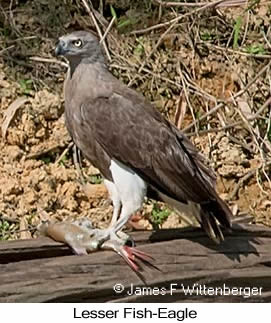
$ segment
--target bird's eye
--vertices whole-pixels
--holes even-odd
[[[83,43],[82,42],[80,39],[76,39],[78,40],[75,40],[72,42],[75,47],[80,48],[81,48]]]

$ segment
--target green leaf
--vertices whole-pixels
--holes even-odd
[[[153,223],[154,226],[158,228],[162,224],[163,224],[170,214],[171,213],[170,210],[169,210],[165,208],[161,208],[158,204],[154,204],[154,206],[151,214]]]
[[[50,164],[51,162],[51,158],[48,156],[43,156],[45,157],[41,157],[41,160],[46,164]]]
[[[101,184],[103,180],[102,179],[101,175],[93,175],[89,176],[89,179],[92,184]]]
[[[115,20],[117,20],[117,15],[115,10],[113,6],[111,4],[110,7],[110,11],[113,18],[114,16]]]
[[[212,39],[212,35],[208,32],[205,32],[201,34],[201,39],[204,41],[208,41]]]
[[[144,48],[143,44],[142,44],[140,39],[137,39],[138,44],[137,45],[133,52],[135,55],[139,56],[143,54],[144,52]]]
[[[235,50],[238,46],[238,43],[239,39],[240,31],[242,23],[242,17],[240,16],[239,15],[236,19],[234,27],[234,34],[233,43],[233,47]]]
[[[252,45],[246,48],[246,52],[250,54],[254,54],[255,55],[260,54],[264,54],[265,52],[264,45],[260,44],[252,44]]]
[[[25,94],[29,94],[31,91],[33,87],[33,80],[29,79],[22,79],[18,81],[20,82],[19,83],[22,93]]]
[[[122,21],[118,23],[117,28],[122,28],[131,24],[131,20],[128,18],[129,19],[122,20]]]

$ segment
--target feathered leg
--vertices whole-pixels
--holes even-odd
[[[141,208],[146,194],[146,183],[135,173],[122,164],[116,161],[112,160],[110,168],[112,175],[114,183],[107,181],[105,183],[109,191],[109,193],[112,199],[114,208],[112,220],[110,225],[107,229],[103,230],[99,230],[97,234],[100,244],[101,244],[108,240],[115,240],[120,243],[124,241],[123,234],[119,238],[118,233],[126,223],[127,223],[131,216]],[[121,207],[121,211],[118,219],[118,214]],[[128,237],[127,235],[125,241],[126,241]]]

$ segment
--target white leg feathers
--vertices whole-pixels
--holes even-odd
[[[118,161],[112,160],[110,168],[112,175],[115,187],[122,205],[121,213],[117,222],[113,225],[112,229],[115,233],[120,230],[125,223],[129,220],[130,216],[141,208],[146,194],[147,186],[145,182],[134,172],[124,165]]]
[[[113,206],[113,214],[110,225],[108,226],[110,227],[114,226],[114,225],[116,222],[120,213],[121,205],[121,201],[118,192],[114,183],[110,181],[105,179],[104,182],[105,185],[109,193],[110,198],[111,198]]]

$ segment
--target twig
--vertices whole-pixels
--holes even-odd
[[[158,78],[169,83],[178,87],[178,88],[182,88],[182,85],[179,83],[171,80],[171,79],[164,77],[159,74],[157,74],[146,68],[142,68],[142,71],[153,76]],[[134,64],[130,62],[129,62],[126,60],[132,67],[123,66],[115,64],[113,64],[109,65],[113,68],[115,68],[123,70],[128,70],[139,67],[136,65],[138,64]]]
[[[82,170],[81,157],[81,152],[77,147],[76,145],[73,145],[73,159],[76,170],[79,177],[79,181],[81,185],[85,184],[86,183],[86,179]]]
[[[33,65],[29,64],[22,60],[17,59],[9,55],[5,55],[5,54],[1,56],[5,57],[3,58],[9,60],[20,66],[27,67],[25,68],[33,69]]]
[[[244,34],[241,42],[241,46],[243,46],[245,42],[248,31],[250,16],[250,11],[247,11],[246,16],[246,22]]]
[[[177,70],[179,75],[181,79],[183,89],[186,101],[189,107],[190,111],[191,114],[194,121],[196,121],[195,115],[193,109],[193,108],[190,102],[188,93],[185,80],[181,69],[180,62],[178,62],[177,66]],[[198,133],[198,129],[196,126],[196,133]]]
[[[8,230],[3,233],[11,235],[23,232],[30,232],[35,231],[37,230],[37,226],[28,226],[28,228],[26,229],[22,229]]]
[[[13,223],[18,224],[19,222],[18,218],[12,218],[6,215],[0,214],[0,221],[2,218],[2,220]]]
[[[67,154],[71,147],[73,147],[74,143],[72,142],[70,142],[66,148],[60,156],[55,162],[55,164],[58,164],[66,154]]]
[[[202,97],[215,103],[217,102],[216,98],[203,90],[196,85],[198,84],[194,83],[190,78],[190,82],[191,83],[187,82],[187,86],[191,89],[192,89],[193,93],[197,94],[197,95]],[[182,84],[178,82],[168,78],[155,73],[147,68],[143,67],[145,68],[142,68],[142,71],[154,77],[164,81],[175,86],[179,89],[182,90]],[[110,66],[121,70],[131,70],[135,69],[135,70],[138,75],[138,71],[139,67],[137,64],[130,61],[126,58],[120,55],[118,55],[121,59],[131,66],[132,67],[126,66],[128,65],[123,66],[115,64],[111,64]],[[186,73],[184,73],[186,77],[187,77]],[[113,52],[115,56],[117,55]]]
[[[27,36],[25,37],[20,37],[16,39],[4,41],[5,40],[0,40],[0,43],[12,43],[19,42],[23,40],[29,40],[38,38],[38,36]]]
[[[164,7],[201,7],[211,2],[190,3],[184,2],[165,2],[161,0],[152,0],[152,2],[156,3],[161,6]],[[232,7],[246,5],[248,1],[246,0],[224,0],[217,4],[214,1],[214,7]]]
[[[104,40],[111,29],[114,22],[116,18],[115,15],[111,20],[104,34],[100,40],[100,43],[103,43],[104,41]]]
[[[171,31],[176,24],[178,22],[173,22],[167,29],[159,38],[156,44],[153,49],[152,49],[150,53],[143,62],[140,67],[138,71],[138,73],[142,73],[141,72],[143,68],[146,64],[148,60],[149,60],[160,45],[165,36]],[[134,76],[133,79],[129,82],[128,86],[131,86],[135,78]]]
[[[210,8],[220,3],[225,0],[220,0],[210,3],[206,3],[205,5],[190,12],[180,15],[173,19],[169,21],[155,25],[149,27],[144,29],[133,31],[130,34],[136,35],[141,34],[147,33],[147,32],[162,28],[163,27],[179,22],[180,20],[184,18],[192,15],[196,13],[205,9]]]
[[[231,128],[241,125],[245,122],[241,121],[237,121],[230,124],[226,125],[222,127],[217,128],[213,128],[199,131],[200,132],[194,132],[186,133],[186,136],[190,137],[195,135],[198,134],[200,135],[214,132],[218,132],[230,129]],[[256,113],[252,116],[246,119],[249,121],[252,121],[259,118],[261,113],[264,111],[269,104],[271,104],[271,97],[267,99],[267,100],[262,106],[260,109],[258,109]],[[184,132],[185,130],[190,127],[188,127],[183,130]]]
[[[271,44],[266,35],[263,29],[262,33],[265,40],[269,48],[271,49]],[[268,30],[269,32],[270,30],[270,25]],[[267,33],[268,35],[268,32]]]
[[[89,6],[86,0],[82,0],[83,4],[84,5],[92,20],[94,24],[100,38],[101,40],[103,37],[103,36],[100,28],[96,20],[95,16]],[[111,59],[111,56],[107,47],[106,43],[103,40],[102,44],[104,48],[106,55],[110,63]]]
[[[27,154],[25,158],[28,159],[35,159],[39,158],[44,155],[48,154],[55,151],[56,150],[64,146],[62,145],[64,144],[56,144],[52,146],[44,149],[44,150],[39,151]]]
[[[239,121],[220,127],[207,129],[198,131],[199,132],[194,132],[186,133],[186,136],[189,137],[197,135],[197,134],[200,135],[211,133],[215,133],[226,130],[230,129],[236,126],[244,124],[243,123],[243,121]]]
[[[22,36],[21,32],[19,30],[16,26],[14,18],[12,9],[13,5],[13,0],[11,0],[9,6],[9,17],[10,23],[13,28],[15,31],[17,35]]]
[[[248,180],[256,173],[262,168],[263,168],[267,167],[271,165],[271,160],[264,165],[262,165],[256,168],[251,170],[243,176],[240,180],[236,185],[230,195],[225,199],[228,201],[230,201],[234,199],[242,185]]]
[[[257,110],[257,111],[253,116],[253,117],[247,119],[250,121],[254,119],[259,117],[260,115],[269,104],[271,104],[271,98],[270,96],[262,106],[261,108]]]
[[[211,135],[209,134],[207,134],[209,147],[209,152],[208,156],[209,160],[211,158],[212,148],[213,147]],[[208,116],[207,120],[208,124],[207,123],[207,128],[210,129],[209,118]],[[206,109],[207,111],[209,110],[209,106],[207,102],[205,102]],[[198,132],[198,129],[195,130]]]
[[[190,80],[191,83],[187,82],[187,85],[193,93],[197,94],[197,95],[202,97],[215,103],[217,102],[216,98],[197,86],[197,84],[191,84],[194,83]],[[175,85],[178,89],[182,89],[182,84],[176,81],[174,81],[168,78],[155,73],[147,68],[143,67],[142,71],[154,77],[164,81],[170,84]],[[109,65],[113,68],[116,68],[122,70],[129,70],[136,69],[137,72],[139,67],[137,64],[133,63],[125,58],[125,57],[119,55],[117,55],[132,67],[117,65],[118,64],[113,64]],[[138,72],[137,75],[139,75]]]
[[[21,97],[19,97],[9,105],[9,107],[4,111],[3,115],[4,119],[1,126],[1,131],[3,139],[7,138],[6,137],[7,131],[10,124],[14,118],[18,109],[20,109],[25,103],[29,101],[29,100],[27,97],[23,96]]]
[[[242,142],[235,137],[230,135],[231,134],[227,134],[228,137],[230,141],[238,145],[244,149],[245,150],[251,153],[252,154],[254,154],[255,151],[247,144],[243,142]]]
[[[236,185],[231,194],[225,199],[228,201],[233,200],[237,194],[242,185],[249,179],[257,172],[260,171],[261,168],[263,168],[267,167],[271,165],[271,160],[264,165],[262,165],[256,168],[251,170],[245,175],[244,175]]]
[[[207,99],[208,100],[214,102],[216,105],[217,103],[217,98],[214,96],[208,93],[198,86],[198,84],[194,81],[191,78],[187,72],[183,71],[182,73],[183,73],[186,79],[186,83],[189,88],[196,94]]]
[[[239,55],[249,57],[256,58],[267,59],[271,59],[271,55],[265,54],[253,54],[240,51],[238,51],[228,48],[226,48],[216,45],[204,42],[199,42],[206,45],[209,47],[216,48],[214,49],[220,50],[224,52],[228,52]]]
[[[45,58],[36,56],[31,56],[33,57],[29,57],[30,60],[38,62],[47,63],[57,64],[63,66],[67,68],[68,66],[68,64],[64,62],[54,59]]]
[[[178,217],[189,226],[190,226],[194,227],[195,225],[195,223],[193,221],[193,217],[192,219],[187,215],[183,212],[182,213],[176,210],[173,211],[176,213],[177,213]]]
[[[12,45],[8,47],[3,49],[0,51],[0,55],[9,50],[15,47],[15,45]]]
[[[206,117],[214,113],[224,106],[225,104],[233,99],[235,99],[240,96],[247,91],[252,84],[254,84],[257,79],[270,67],[271,63],[271,60],[268,64],[263,67],[260,71],[243,89],[239,91],[232,97],[230,97],[223,102],[220,103],[216,106],[200,117],[198,119],[196,122],[194,122],[182,130],[185,132],[186,132],[192,128],[198,123],[203,120],[207,118]]]

